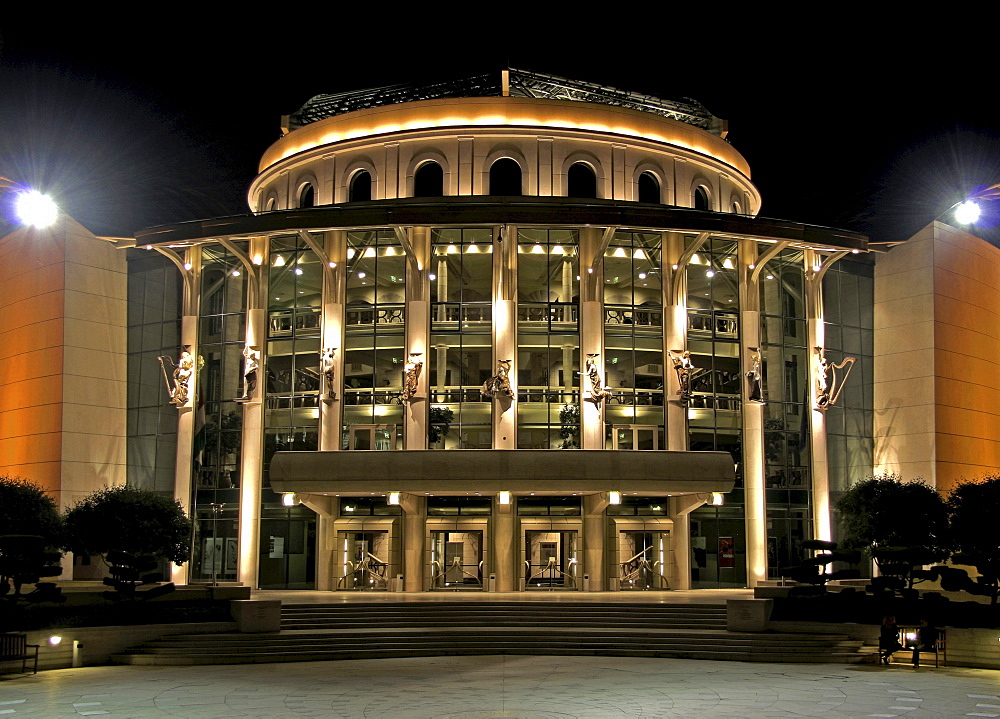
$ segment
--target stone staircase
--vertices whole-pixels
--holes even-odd
[[[282,607],[282,630],[278,633],[173,635],[157,639],[112,657],[115,663],[162,665],[226,664],[482,654],[599,655],[780,662],[867,662],[873,650],[841,634],[742,633],[726,631],[726,608],[720,605],[503,601],[450,601],[324,604],[290,604]]]

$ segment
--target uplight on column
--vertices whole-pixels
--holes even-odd
[[[392,505],[397,506],[400,504],[400,492],[389,492],[387,501],[388,505]]]
[[[498,501],[500,505],[511,505],[511,491],[500,491],[498,494]]]
[[[609,504],[614,505],[620,505],[622,497],[620,491],[615,491],[613,490],[608,492],[609,500]]]

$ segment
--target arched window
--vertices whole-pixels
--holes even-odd
[[[489,180],[489,195],[502,196],[522,196],[522,172],[520,166],[515,160],[508,158],[502,158],[495,161],[490,167]]]
[[[737,202],[733,202],[732,205],[731,211],[735,214],[742,214],[742,210],[740,204]]]
[[[438,163],[431,161],[423,164],[419,167],[414,175],[413,197],[438,197],[443,196],[443,171],[441,167]]]
[[[597,198],[597,180],[593,169],[585,163],[579,162],[573,164],[569,169],[567,173],[567,196],[574,198]]]
[[[273,212],[276,208],[276,200],[274,197],[270,197],[267,202],[265,212]]]
[[[301,189],[299,195],[299,208],[307,208],[315,206],[315,190],[311,184],[306,184]]]
[[[349,202],[368,201],[372,200],[372,178],[368,171],[362,170],[355,173],[350,182],[349,191]]]
[[[707,211],[711,209],[710,206],[709,197],[707,192],[703,186],[698,186],[694,192],[694,209]]]
[[[660,186],[656,177],[651,172],[643,172],[638,179],[638,201],[646,203],[660,203]]]

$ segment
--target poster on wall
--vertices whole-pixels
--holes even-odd
[[[735,568],[735,543],[733,537],[719,537],[718,544],[719,568]]]
[[[284,536],[270,536],[269,558],[274,559],[280,559],[284,557]]]

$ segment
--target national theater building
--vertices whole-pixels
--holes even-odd
[[[955,435],[956,415],[943,412],[941,333],[920,312],[938,307],[934,247],[974,248],[970,266],[1000,267],[995,247],[939,224],[875,261],[864,235],[757,217],[761,201],[746,161],[726,140],[726,124],[694,101],[663,99],[514,69],[463,81],[316,96],[283,122],[284,135],[266,151],[247,195],[251,214],[142,230],[128,253],[127,481],[174,494],[196,522],[192,561],[174,570],[176,582],[238,581],[255,587],[333,590],[624,590],[755,586],[803,559],[802,540],[835,537],[837,492],[876,469],[944,480],[947,450],[927,451],[923,440]],[[996,444],[983,437],[981,466],[1000,466]],[[913,351],[930,356],[930,386]]]

